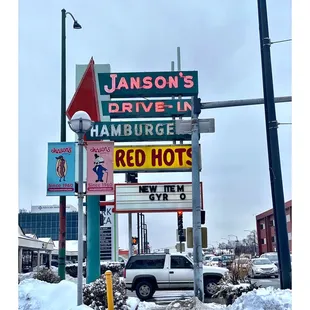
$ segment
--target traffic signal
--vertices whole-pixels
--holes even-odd
[[[183,213],[182,211],[178,211],[177,213],[178,229],[178,233],[180,237],[183,236]]]
[[[201,223],[202,225],[205,224],[205,211],[203,210],[201,210]]]
[[[126,183],[138,183],[138,174],[135,172],[128,172],[130,173],[126,173]]]
[[[194,100],[194,109],[193,113],[199,115],[201,112],[201,99],[197,97],[195,97]]]
[[[132,245],[137,245],[138,243],[138,238],[136,237],[132,237]]]

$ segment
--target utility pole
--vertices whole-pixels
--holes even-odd
[[[291,289],[291,267],[289,245],[286,220],[285,206],[282,179],[280,155],[277,129],[278,127],[278,123],[276,117],[271,60],[270,50],[271,42],[269,35],[266,0],[258,0],[258,12],[260,41],[261,53],[262,71],[264,98],[265,115],[267,139],[268,152],[269,168],[271,188],[274,214],[278,256],[279,262],[279,271],[280,275],[281,289]]]
[[[193,231],[193,249],[194,271],[194,294],[199,300],[203,302],[204,300],[203,274],[202,251],[201,221],[201,212],[200,189],[199,157],[199,122],[198,118],[201,111],[201,104],[200,99],[196,96],[192,98],[192,116],[191,120],[192,130],[191,134],[192,152],[192,209]]]

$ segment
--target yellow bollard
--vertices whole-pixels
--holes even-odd
[[[109,270],[105,272],[106,283],[107,295],[108,310],[113,310],[114,308],[113,288],[112,281],[112,272]]]

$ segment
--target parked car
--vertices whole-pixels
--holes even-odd
[[[278,279],[278,267],[268,259],[266,258],[258,258],[256,259],[252,259],[249,266],[249,276],[254,277],[252,278],[259,277],[270,277],[274,276]]]
[[[207,264],[210,260],[210,259],[216,255],[213,254],[208,254],[204,255],[203,261],[204,265],[208,265]]]
[[[151,298],[157,290],[193,290],[194,284],[193,266],[194,264],[189,256],[181,254],[146,254],[142,255],[135,255],[130,257],[124,270],[124,277],[127,290],[135,291],[137,296],[142,300],[147,300]],[[224,275],[228,274],[228,269],[224,268],[207,266],[203,266],[203,270],[204,292],[206,297],[211,297],[216,291],[216,284],[222,279]]]
[[[225,267],[230,267],[230,266],[234,260],[235,256],[232,254],[224,254],[226,255],[222,255],[222,266]]]
[[[231,268],[234,269],[241,269],[245,271],[247,271],[249,269],[250,259],[246,257],[241,257],[243,258],[239,258],[235,259],[231,265]]]
[[[207,266],[213,266],[222,267],[222,257],[220,256],[215,256],[211,257],[207,263]]]
[[[259,257],[262,258],[266,258],[268,259],[278,267],[278,256],[277,252],[266,252],[268,253],[264,253]]]

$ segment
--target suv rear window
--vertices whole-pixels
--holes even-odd
[[[126,269],[163,269],[164,267],[165,259],[165,255],[138,255],[130,257],[129,261],[127,262]]]

